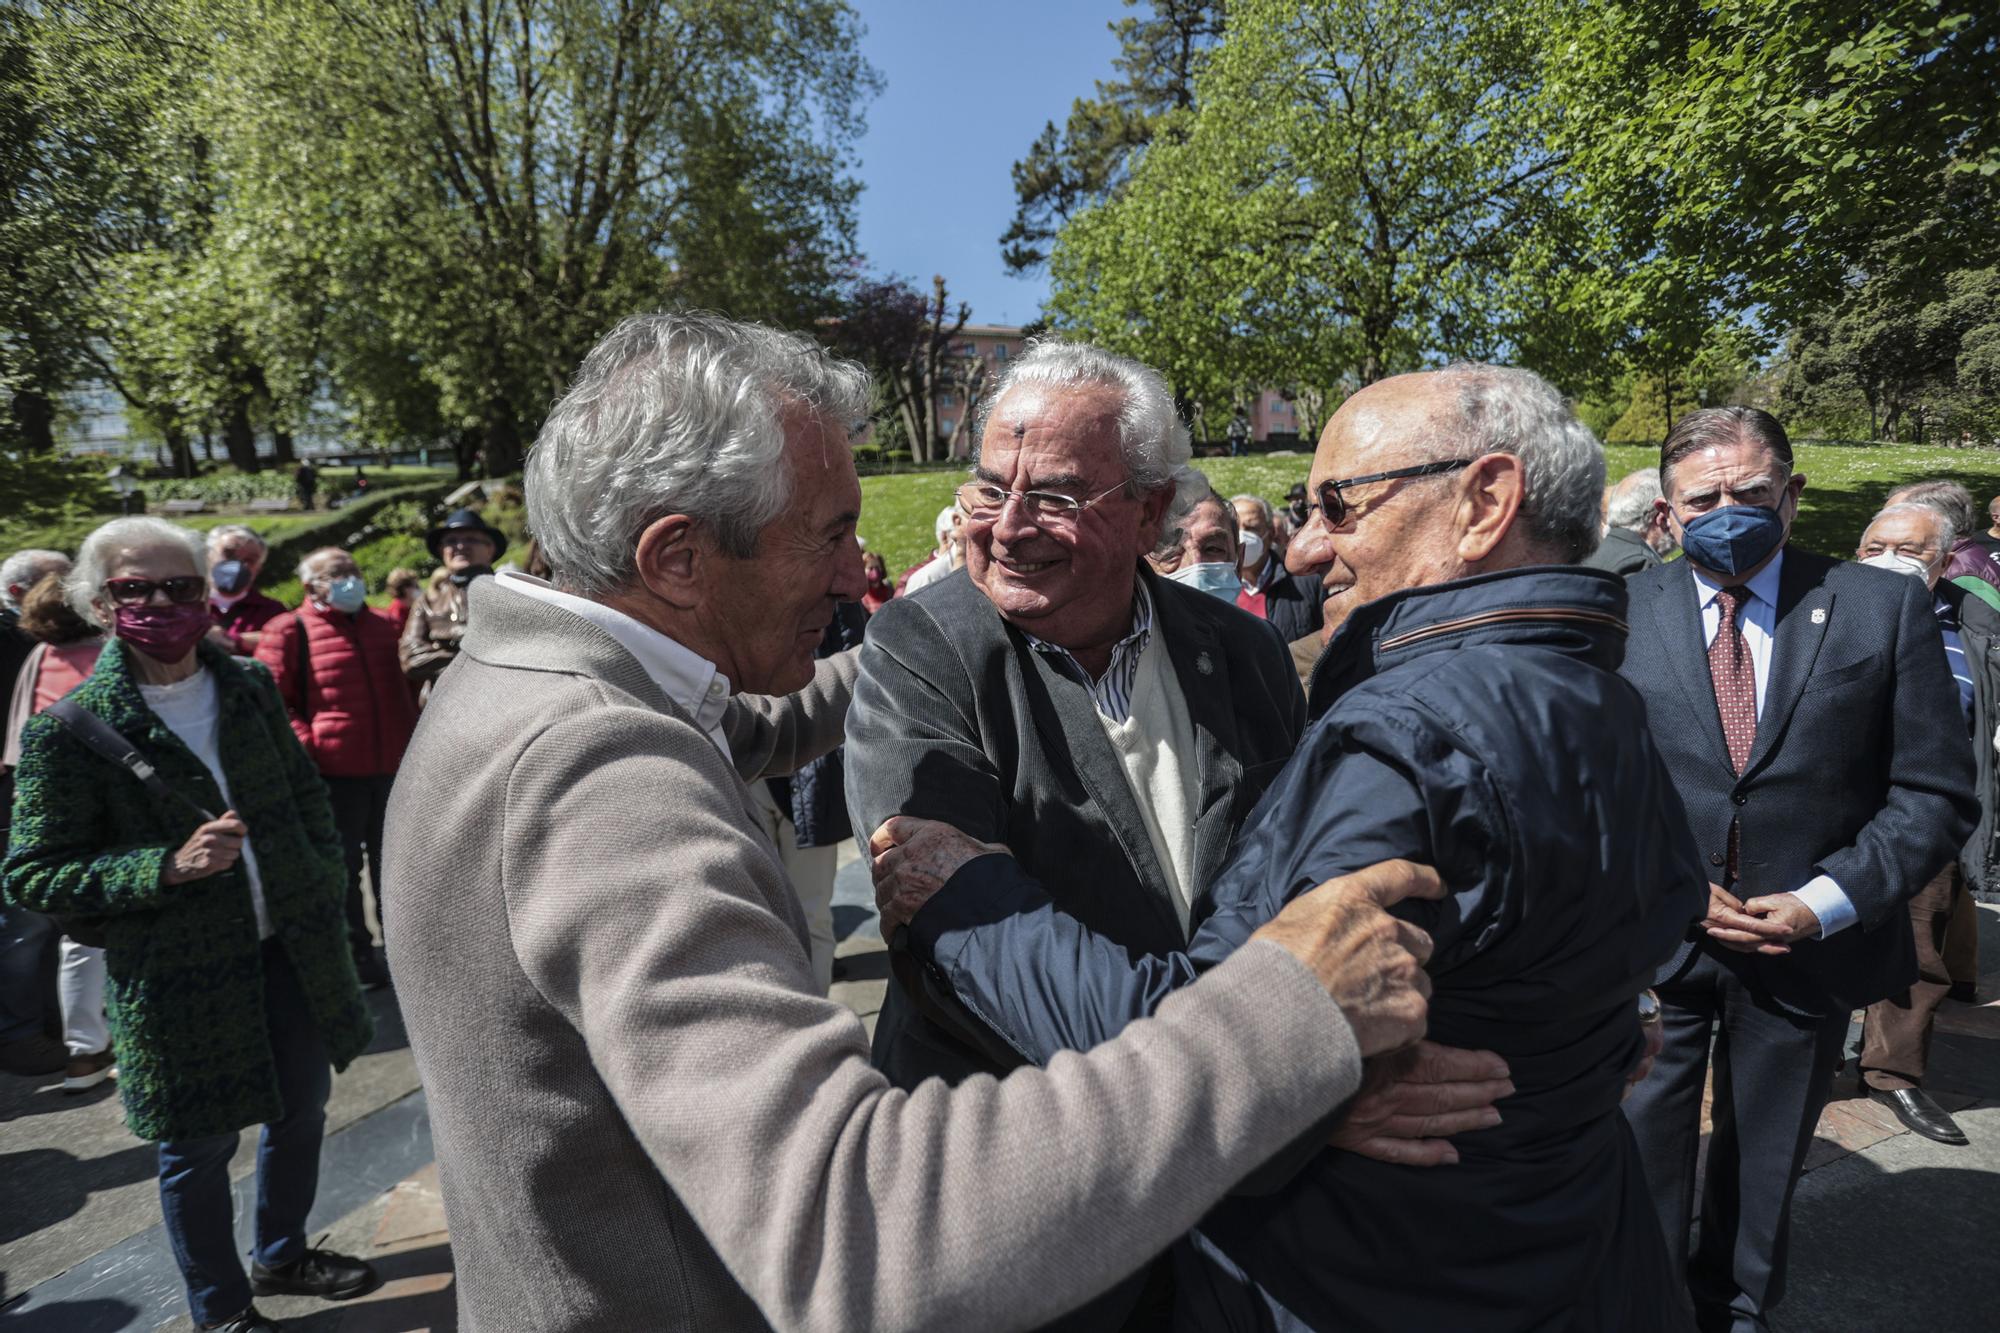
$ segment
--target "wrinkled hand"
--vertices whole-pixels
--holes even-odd
[[[1701,926],[1709,937],[1725,947],[1739,952],[1781,955],[1789,952],[1787,945],[1787,929],[1783,924],[1749,912],[1745,903],[1711,881],[1709,910]]]
[[[1514,1091],[1507,1064],[1493,1052],[1464,1050],[1423,1041],[1410,1051],[1367,1061],[1361,1092],[1329,1141],[1332,1147],[1381,1161],[1410,1166],[1451,1165],[1460,1159],[1448,1136],[1498,1125],[1502,1120],[1494,1104]]]
[[[240,857],[248,829],[233,809],[216,819],[200,825],[183,846],[169,857],[162,870],[162,883],[176,885],[218,874],[234,865]]]
[[[1819,919],[1805,901],[1792,892],[1755,897],[1744,902],[1742,910],[1748,916],[1761,919],[1767,927],[1781,929],[1780,944],[1785,945],[1819,936],[1822,928]]]
[[[1424,1036],[1430,983],[1422,968],[1433,948],[1427,932],[1389,915],[1385,909],[1409,897],[1441,899],[1446,891],[1433,868],[1392,859],[1331,880],[1296,898],[1251,937],[1277,942],[1310,968],[1348,1020],[1364,1057],[1394,1052],[1415,1044]]]
[[[964,864],[983,855],[1009,852],[1004,845],[980,842],[948,823],[905,816],[893,816],[876,829],[869,841],[871,868],[883,939],[891,939],[897,927],[907,924]]]

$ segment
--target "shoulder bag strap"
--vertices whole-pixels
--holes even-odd
[[[202,822],[213,822],[217,817],[160,777],[152,765],[119,733],[107,723],[71,699],[63,698],[42,711],[66,727],[84,744],[94,752],[131,772],[157,800],[179,802],[201,817]]]
[[[297,634],[298,645],[296,655],[300,697],[300,715],[310,731],[311,715],[310,695],[312,684],[310,664],[309,626],[301,611],[293,613]]]

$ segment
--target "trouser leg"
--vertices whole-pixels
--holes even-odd
[[[1702,1107],[1712,1031],[1716,1015],[1716,964],[1699,954],[1689,968],[1672,982],[1655,988],[1662,1004],[1663,1047],[1646,1079],[1634,1088],[1622,1107],[1638,1144],[1648,1184],[1675,1271],[1684,1271],[1687,1264]]]
[[[771,840],[785,867],[795,895],[799,897],[813,935],[808,957],[815,976],[823,978],[820,987],[823,992],[830,987],[832,958],[831,947],[831,882],[828,878],[825,933],[828,944],[823,973],[820,968],[820,953],[817,937],[817,928],[813,926],[814,909],[806,900],[798,879],[793,873],[794,859],[799,855],[795,828],[788,811],[780,806],[770,793],[768,784],[760,781],[751,784],[753,800],[763,829]]]
[[[44,974],[44,956],[53,943],[52,925],[42,914],[15,907],[0,906],[0,1043],[41,1035],[47,1008]]]
[[[384,897],[384,834],[390,797],[394,783],[394,774],[369,777],[369,801],[365,831],[368,881],[374,896],[377,924],[383,928],[386,943],[386,915]]]
[[[280,1267],[301,1258],[306,1248],[306,1224],[316,1192],[326,1107],[331,1085],[331,1064],[291,964],[279,942],[269,941],[264,945],[265,1010],[283,1110],[279,1118],[264,1125],[259,1148],[255,1257],[265,1267]]]
[[[1715,1045],[1711,1140],[1700,1213],[1699,1240],[1689,1266],[1690,1287],[1704,1328],[1725,1328],[1741,1333],[1765,1329],[1784,1292],[1790,1205],[1846,1037],[1848,1015],[1808,1016],[1790,1013],[1728,974],[1722,981],[1720,1023]]]
[[[252,1302],[248,1281],[235,1247],[233,1209],[228,1167],[238,1142],[237,1133],[185,1140],[163,1141],[158,1145],[159,1183],[164,1229],[183,1279],[191,1313],[197,1326],[219,1324],[242,1312]]]
[[[1962,878],[1960,891],[1955,900],[1946,933],[1943,955],[1946,972],[1953,984],[1975,985],[1979,978],[1978,943],[1979,916],[1976,899],[1970,882]]]
[[[110,1038],[105,1019],[105,970],[103,950],[65,938],[60,945],[59,998],[63,1017],[65,1042],[71,1057],[99,1054],[109,1046]]]
[[[341,843],[348,876],[345,912],[350,947],[358,958],[364,955],[373,942],[367,929],[361,884],[371,798],[370,779],[330,777],[324,779],[328,789],[332,814]]]
[[[1860,1067],[1863,1080],[1871,1089],[1889,1091],[1919,1087],[1923,1082],[1937,1009],[1951,988],[1951,979],[1943,957],[1947,934],[1958,899],[1966,897],[1961,870],[1953,863],[1930,882],[1907,904],[1914,931],[1919,978],[1908,990],[1867,1008]]]

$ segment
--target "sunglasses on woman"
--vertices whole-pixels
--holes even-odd
[[[118,578],[107,580],[103,587],[114,604],[126,606],[141,605],[150,601],[156,591],[163,592],[172,603],[188,604],[200,601],[206,592],[207,580],[198,576],[177,576],[158,581],[136,578]]]

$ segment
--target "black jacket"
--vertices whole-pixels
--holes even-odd
[[[1753,988],[1800,1013],[1823,1015],[1858,1008],[1902,991],[1917,977],[1912,930],[1905,904],[1962,848],[1977,819],[1973,763],[1929,594],[1917,580],[1787,547],[1780,570],[1777,628],[1755,743],[1741,778],[1730,769],[1710,672],[1692,568],[1682,560],[1629,579],[1631,636],[1623,671],[1645,697],[1653,728],[1712,879],[1722,883],[1731,820],[1741,820],[1739,896],[1795,891],[1820,874],[1830,875],[1856,907],[1859,921],[1828,938],[1802,941],[1780,958],[1722,949],[1694,931],[1659,979],[1666,980],[1686,965],[1696,948],[1706,949]]]
[[[1176,1251],[1176,1329],[1678,1329],[1689,1321],[1619,1100],[1641,1050],[1635,998],[1706,904],[1704,874],[1636,691],[1616,673],[1624,647],[1625,590],[1613,575],[1539,566],[1408,591],[1359,608],[1335,635],[1313,677],[1311,730],[1245,826],[1187,947],[1143,956],[1048,905],[1072,880],[995,854],[969,863],[915,917],[907,934],[962,998],[1037,1063],[1108,1038],[1242,943],[1291,898],[1336,875],[1396,856],[1437,866],[1450,895],[1397,908],[1432,934],[1430,1037],[1447,1045],[1494,1050],[1508,1060],[1517,1092],[1500,1103],[1501,1126],[1455,1137],[1461,1164],[1437,1169],[1400,1167],[1321,1150],[1274,1193],[1226,1199]]]
[[[1663,561],[1647,542],[1637,534],[1625,529],[1608,528],[1596,551],[1579,562],[1583,566],[1627,576],[1660,566]]]
[[[1264,616],[1287,644],[1317,633],[1322,627],[1323,584],[1319,575],[1291,575],[1280,570],[1264,590],[1266,600]]]
[[[1974,684],[1974,718],[1971,737],[1976,773],[1975,789],[1980,805],[1979,821],[1961,853],[1962,867],[1976,889],[1986,894],[2000,891],[2000,803],[2000,757],[1996,753],[1993,736],[2000,725],[2000,612],[1961,585],[1942,581],[1934,591],[1950,606],[1955,617]]]

